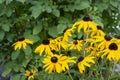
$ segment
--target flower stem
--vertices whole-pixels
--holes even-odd
[[[73,79],[69,71],[69,69],[67,72],[69,76],[70,80],[74,80]]]

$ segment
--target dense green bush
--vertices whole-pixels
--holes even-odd
[[[35,48],[36,48],[43,39],[50,38],[55,38],[59,36],[64,34],[64,30],[71,27],[76,21],[81,20],[84,16],[89,15],[92,19],[94,21],[101,26],[102,26],[103,31],[107,34],[114,36],[116,35],[120,35],[120,0],[0,0],[0,52],[0,67],[4,68],[4,70],[2,74],[1,73],[2,77],[5,77],[12,73],[12,76],[10,80],[25,80],[25,70],[29,68],[37,68],[39,73],[37,74],[40,76],[37,76],[36,80],[70,80],[69,76],[71,75],[64,73],[57,74],[53,73],[49,77],[47,73],[45,73],[43,69],[41,69],[43,65],[41,61],[43,60],[43,57],[39,56],[39,55],[34,53]],[[80,75],[79,70],[73,70],[69,73],[74,75],[72,76],[74,80],[80,80],[77,78],[81,78],[81,80],[96,80],[100,79],[107,80],[108,78],[103,76],[106,76],[105,75],[109,77],[109,79],[113,80],[118,79],[119,74],[110,75],[111,72],[109,70],[110,64],[108,64],[104,61],[99,64],[93,66],[96,68],[91,68],[91,71],[96,71],[97,74],[92,73],[91,75],[86,74],[81,74]],[[13,44],[21,38],[24,38],[22,37],[30,39],[34,41],[34,45],[27,45],[27,47],[24,51],[24,49],[20,50],[14,50]],[[100,70],[104,71],[102,73],[98,71],[95,70]],[[109,67],[108,68],[104,66],[106,65]],[[83,35],[83,33],[80,34]]]

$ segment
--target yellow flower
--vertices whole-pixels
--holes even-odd
[[[112,41],[108,43],[106,48],[101,52],[103,53],[102,57],[106,55],[108,60],[112,61],[110,60],[116,60],[118,62],[120,59],[120,44],[116,41]]]
[[[57,37],[55,40],[56,45],[57,45],[59,51],[61,48],[61,47],[66,50],[68,49],[68,43],[67,42],[63,40],[63,36],[59,36],[61,37]]]
[[[83,73],[85,70],[85,66],[88,67],[90,67],[90,63],[95,63],[95,61],[93,59],[96,57],[88,56],[87,57],[83,58],[85,57],[79,57],[78,59],[79,63],[78,61],[78,66],[80,73]]]
[[[29,71],[31,70],[26,70],[25,76],[29,79],[28,80],[34,79],[34,76],[37,74],[37,70],[33,70]]]
[[[47,55],[52,55],[53,53],[51,51],[51,47],[54,47],[54,45],[51,45],[51,41],[48,39],[44,40],[43,40],[42,44],[41,44],[36,48],[34,52],[37,53],[41,54],[39,55],[41,56],[43,52],[44,50]]]
[[[100,25],[99,27],[98,25],[96,30],[89,30],[85,32],[90,34],[91,32],[91,37],[96,36],[104,36],[106,34],[101,30]]]
[[[97,24],[91,20],[89,16],[86,16],[83,18],[84,19],[74,23],[72,27],[72,28],[77,27],[78,27],[78,31],[79,33],[82,28],[84,31],[85,32],[90,29],[95,30],[97,30],[97,26],[96,28]]]
[[[101,56],[101,51],[98,47],[98,44],[94,44],[90,45],[90,46],[85,48],[86,52],[90,54],[92,56],[96,56],[94,57]]]
[[[47,73],[51,73],[53,71],[58,73],[62,73],[61,72],[69,69],[68,63],[75,63],[75,61],[73,59],[76,57],[68,57],[68,56],[53,54],[55,55],[49,56],[48,55],[45,59],[44,57],[43,63],[46,64],[42,67],[47,69],[44,70],[49,72]]]
[[[83,40],[76,40],[76,39],[72,41],[69,45],[70,49],[69,47],[70,50],[74,49],[80,51],[82,50],[83,42]]]
[[[71,35],[72,37],[72,34],[74,31],[75,26],[74,28],[65,29],[64,32],[63,41],[68,41],[68,39]]]
[[[102,50],[109,44],[107,43],[113,40],[116,40],[114,39],[110,36],[109,35],[105,35],[103,36],[94,36],[93,38],[93,42],[91,42],[91,44],[98,43],[98,49],[99,47],[101,51]],[[88,39],[88,41],[89,41],[89,40]],[[92,41],[92,40],[91,39],[91,41]]]
[[[20,49],[23,47],[25,50],[28,43],[29,44],[33,44],[33,41],[28,39],[22,38],[20,39],[18,39],[20,40],[16,42],[11,46],[14,46],[15,51],[17,48]]]

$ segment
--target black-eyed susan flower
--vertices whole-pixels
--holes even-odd
[[[48,57],[44,58],[43,62],[44,64],[43,68],[45,68],[45,71],[48,71],[48,73],[54,72],[61,73],[61,72],[69,69],[69,67],[68,63],[75,63],[75,61],[73,59],[76,57],[70,57],[63,55],[59,55],[55,54],[51,56],[46,56]]]
[[[61,37],[56,37],[58,38],[54,39],[58,49],[59,51],[61,48],[61,47],[66,50],[68,49],[68,44],[64,39],[63,41],[63,36],[59,36]]]
[[[108,43],[106,48],[101,52],[103,53],[102,57],[106,55],[108,60],[112,61],[110,60],[116,60],[118,62],[120,59],[120,44],[118,43],[116,42],[118,41],[112,41]]]
[[[17,49],[21,49],[23,46],[23,49],[26,49],[27,44],[33,44],[33,41],[29,39],[21,38],[20,37],[19,41],[15,42],[12,46],[14,46],[15,51]]]
[[[94,36],[92,41],[92,39],[91,38],[92,43],[91,41],[91,44],[98,43],[98,48],[100,48],[102,50],[109,44],[107,43],[113,40],[114,40],[111,36],[107,35],[103,35],[105,36]]]
[[[84,44],[83,40],[78,40],[76,39],[72,41],[69,45],[69,49],[72,50],[72,49],[80,51],[82,50],[83,42]]]
[[[105,36],[105,33],[102,31],[101,26],[97,26],[97,29],[95,30],[88,30],[85,32],[91,35],[91,37],[96,36]]]
[[[85,67],[90,67],[90,63],[96,64],[94,63],[96,62],[92,59],[96,58],[91,56],[83,57],[82,56],[78,58],[78,68],[80,73],[83,73],[85,71]]]
[[[100,56],[101,56],[101,51],[98,47],[98,44],[93,44],[85,48],[86,52],[90,54],[90,55],[95,57]]]
[[[47,55],[52,55],[53,53],[51,51],[51,47],[54,47],[54,45],[51,45],[51,41],[48,39],[46,39],[42,41],[42,44],[41,44],[36,48],[34,52],[37,53],[41,54],[40,55],[40,57],[45,50],[45,52]]]
[[[71,34],[75,31],[74,30],[75,27],[71,28],[69,28],[68,30],[68,28],[64,30],[63,42],[64,41],[68,41],[68,38],[73,35]]]
[[[25,75],[26,76],[28,80],[34,79],[35,75],[37,75],[37,70],[30,70],[32,71],[29,70],[24,71],[26,72]]]
[[[96,28],[97,24],[96,23],[92,21],[92,19],[88,16],[86,16],[83,18],[84,19],[77,22],[75,22],[72,27],[72,28],[77,27],[78,27],[77,31],[78,30],[79,33],[82,28],[84,31],[85,32],[90,29],[95,30],[97,30],[97,26]]]

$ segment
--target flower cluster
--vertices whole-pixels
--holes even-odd
[[[43,69],[50,74],[50,73],[54,72],[61,73],[66,71],[72,68],[77,64],[79,72],[84,74],[86,66],[87,67],[89,67],[93,64],[95,64],[95,58],[99,57],[108,59],[110,61],[114,61],[118,62],[120,59],[120,54],[119,56],[120,48],[120,38],[118,37],[116,37],[110,36],[104,33],[101,26],[100,26],[92,20],[89,16],[85,16],[83,19],[74,23],[71,28],[68,28],[64,30],[64,35],[56,37],[57,38],[49,38],[45,39],[35,48],[34,53],[36,53],[43,57],[44,58],[42,62],[43,64]],[[32,41],[28,39],[20,39],[19,41],[13,44],[15,50],[17,49],[21,49],[23,45],[24,50],[25,49],[26,49],[27,44],[33,44],[33,41]],[[26,76],[28,76],[28,80],[30,80],[30,78],[34,78],[34,73],[36,73],[35,71],[31,71],[33,72],[32,76],[28,70],[26,70]],[[78,38],[77,33],[78,35],[81,31],[83,32],[82,37],[83,38]],[[78,54],[73,56],[72,53],[73,55],[76,50]],[[70,54],[66,54],[67,52],[71,52]]]

